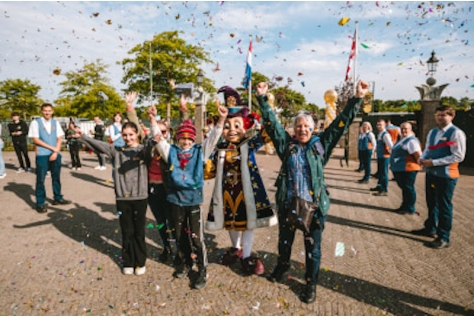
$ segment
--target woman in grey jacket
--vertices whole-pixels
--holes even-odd
[[[135,273],[137,275],[143,275],[146,270],[145,263],[147,256],[146,252],[145,235],[146,214],[148,193],[148,180],[147,157],[151,155],[153,143],[145,143],[147,146],[139,144],[139,130],[136,124],[131,122],[126,122],[121,129],[122,137],[125,142],[125,147],[116,147],[108,143],[91,138],[85,135],[79,129],[77,133],[81,135],[79,140],[87,144],[95,151],[109,156],[113,162],[115,186],[116,202],[122,233],[122,246],[123,274],[128,275]]]

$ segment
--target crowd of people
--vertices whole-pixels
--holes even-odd
[[[359,80],[355,94],[344,109],[329,126],[319,131],[311,114],[300,111],[293,119],[293,133],[289,134],[277,117],[267,83],[258,84],[256,91],[260,114],[250,112],[233,88],[224,85],[218,92],[224,94],[225,105],[218,105],[218,115],[202,143],[196,143],[196,128],[189,117],[184,96],[180,100],[180,122],[173,143],[171,139],[169,123],[156,120],[156,108],[152,105],[148,110],[151,128],[147,129],[142,126],[133,107],[137,92],[126,93],[126,123],[119,112],[114,115],[112,123],[107,129],[98,117],[94,117],[95,127],[90,138],[72,120],[66,133],[53,117],[54,109],[48,102],[41,106],[42,117],[32,121],[29,128],[14,112],[9,128],[20,166],[18,172],[31,171],[26,138],[31,137],[35,146],[36,180],[36,210],[40,213],[47,212],[45,178],[50,171],[53,187],[53,205],[67,205],[72,203],[61,195],[61,146],[63,138],[67,139],[73,169],[81,170],[80,151],[82,143],[97,153],[99,164],[95,169],[105,170],[105,154],[112,162],[116,202],[122,236],[122,271],[124,275],[142,275],[146,273],[145,218],[148,204],[155,218],[163,246],[160,261],[172,259],[175,270],[172,276],[183,279],[196,264],[199,273],[192,286],[199,290],[207,284],[207,254],[203,231],[227,230],[232,244],[219,261],[229,267],[239,260],[244,273],[260,275],[264,273],[264,263],[252,253],[254,229],[278,225],[278,261],[268,280],[282,283],[290,269],[290,257],[296,230],[301,229],[304,237],[306,286],[302,300],[307,303],[315,302],[321,258],[321,243],[330,201],[324,178],[324,169],[337,142],[353,121],[370,85]],[[422,229],[414,230],[415,234],[433,237],[432,248],[449,248],[452,219],[452,197],[459,173],[458,164],[463,161],[466,150],[465,133],[451,123],[456,113],[451,107],[441,106],[436,110],[437,127],[429,132],[423,153],[419,140],[414,136],[411,124],[405,121],[399,128],[383,120],[377,122],[378,135],[376,139],[369,122],[362,123],[358,142],[360,165],[357,171],[365,173],[358,183],[367,184],[371,175],[371,160],[373,152],[377,153],[378,185],[370,190],[377,196],[388,196],[389,168],[402,192],[402,204],[396,211],[402,214],[414,214],[416,195],[414,184],[421,167],[426,167],[426,199],[428,206],[428,217]],[[256,160],[256,151],[269,142],[282,163],[276,182],[276,212],[271,206]],[[202,210],[204,181],[209,173],[214,177],[214,188],[206,219]],[[0,179],[6,176],[1,150],[4,144],[0,138]],[[213,172],[207,172],[207,167],[213,167]]]

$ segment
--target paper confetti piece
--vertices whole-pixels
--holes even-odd
[[[337,23],[341,26],[344,26],[346,24],[350,21],[350,18],[344,17]]]
[[[360,43],[362,47],[364,47],[366,49],[370,48],[368,47],[370,46],[365,45],[367,44],[361,43]]]
[[[340,242],[337,242],[335,252],[335,256],[339,257],[344,255],[345,251],[345,248],[344,243]]]

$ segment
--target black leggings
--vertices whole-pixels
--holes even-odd
[[[147,255],[146,251],[145,234],[146,215],[147,205],[147,199],[141,200],[117,200],[116,202],[117,210],[121,212],[119,220],[122,232],[122,251],[123,267],[141,267],[145,266]]]
[[[79,156],[80,144],[76,142],[73,142],[69,144],[69,149],[71,157],[72,165],[72,167],[76,167],[80,168],[81,166],[80,158]]]
[[[202,213],[199,205],[195,206],[178,206],[170,203],[171,209],[171,218],[175,227],[175,233],[178,253],[178,257],[176,262],[177,266],[183,262],[192,267],[193,262],[191,256],[193,252],[196,254],[196,259],[198,268],[207,267],[208,262],[206,248],[204,240],[203,226],[201,222],[203,220]]]

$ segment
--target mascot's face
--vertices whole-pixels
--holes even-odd
[[[237,143],[243,139],[245,135],[246,131],[244,124],[243,118],[241,117],[235,117],[233,118],[227,118],[225,122],[222,135],[228,142],[233,143]]]

